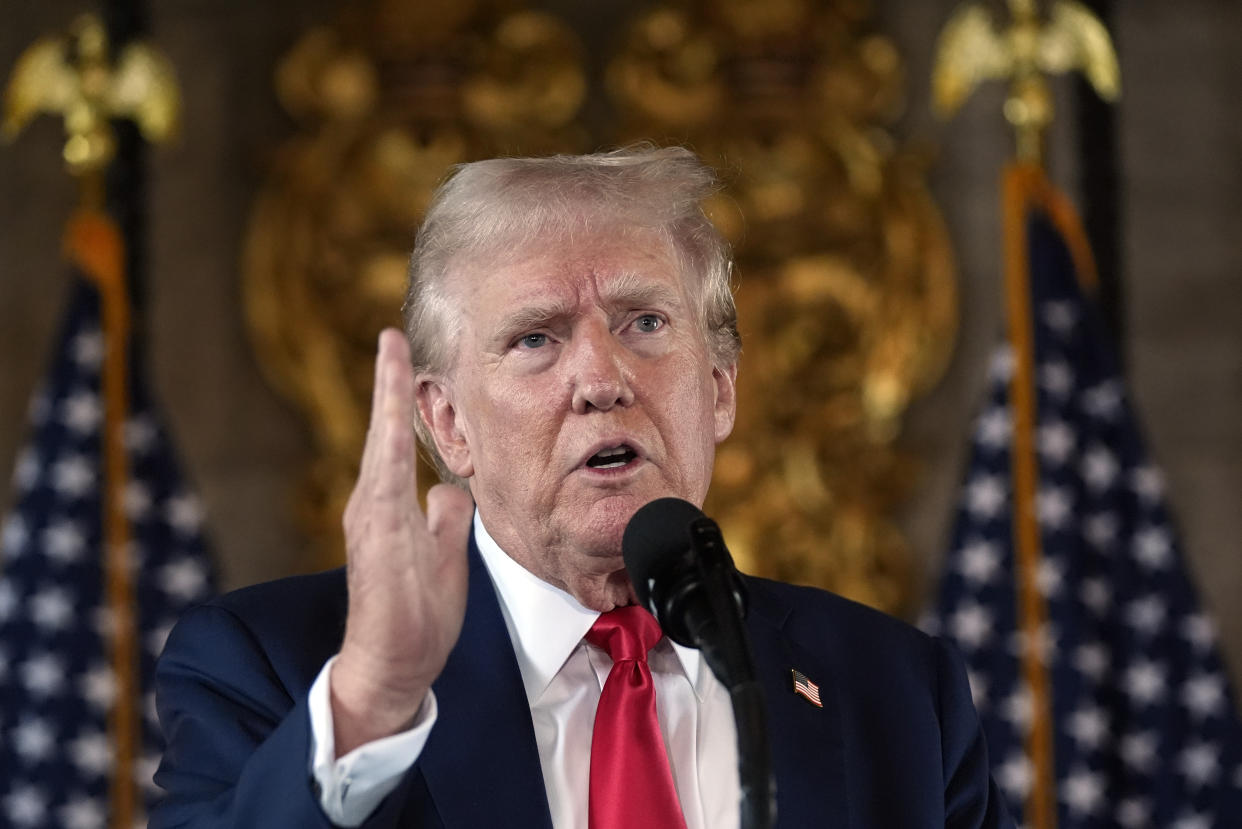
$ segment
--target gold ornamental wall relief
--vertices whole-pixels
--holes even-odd
[[[720,451],[708,511],[719,519],[738,563],[747,571],[822,586],[892,612],[907,610],[912,588],[908,545],[890,518],[916,475],[915,463],[897,445],[908,403],[934,385],[948,362],[957,326],[955,269],[947,234],[925,187],[921,160],[896,142],[890,128],[901,109],[903,82],[901,61],[893,43],[870,28],[868,4],[854,0],[701,0],[655,6],[636,20],[608,70],[609,89],[618,106],[620,138],[667,134],[691,144],[721,169],[730,186],[713,207],[713,217],[735,245],[739,276],[738,304],[743,341],[738,429]]]
[[[911,600],[911,561],[891,516],[915,476],[915,463],[897,445],[906,407],[938,379],[949,356],[956,328],[956,290],[949,244],[925,185],[921,160],[901,147],[890,130],[902,104],[902,67],[894,45],[869,26],[870,11],[862,0],[714,0],[634,7],[616,0],[631,20],[620,32],[580,32],[590,48],[554,18],[526,7],[390,0],[353,9],[335,25],[307,33],[280,65],[277,93],[302,130],[285,145],[253,212],[246,264],[246,309],[259,357],[271,381],[306,412],[317,452],[301,501],[307,528],[320,547],[318,567],[343,561],[339,523],[365,435],[375,337],[381,326],[397,322],[408,248],[432,189],[452,163],[499,154],[585,151],[640,139],[689,143],[721,171],[728,187],[708,208],[738,253],[738,297],[744,342],[737,430],[720,450],[709,510],[720,521],[743,570],[826,587],[896,613]],[[611,107],[588,132],[581,108],[590,79],[601,80],[595,104]]]
[[[586,141],[574,121],[586,90],[578,39],[548,14],[479,2],[378,2],[352,5],[336,24],[306,32],[276,69],[276,90],[281,103],[299,124],[299,132],[281,147],[252,212],[244,264],[244,304],[257,357],[269,381],[303,412],[312,434],[314,459],[298,497],[298,509],[315,553],[308,567],[332,567],[344,561],[340,519],[356,474],[367,425],[376,337],[385,325],[400,325],[406,263],[415,230],[434,189],[452,164],[501,154],[571,152]],[[419,481],[435,481],[435,472],[423,464]]]

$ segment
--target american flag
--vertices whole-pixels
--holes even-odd
[[[1034,443],[1039,472],[1034,507],[1041,543],[1034,583],[1046,609],[1044,626],[1034,636],[1021,633],[1015,556],[1011,446],[1015,431],[1009,384],[1015,369],[1015,350],[1002,346],[991,363],[989,397],[974,427],[972,452],[939,595],[926,627],[953,640],[966,658],[973,695],[985,728],[995,778],[1007,797],[1011,814],[1034,822],[1026,807],[1036,774],[1024,745],[1039,712],[1020,665],[1024,648],[1035,648],[1049,687],[1056,825],[1064,829],[1160,827],[1170,829],[1242,828],[1242,732],[1219,654],[1213,621],[1203,612],[1187,574],[1166,503],[1162,475],[1147,458],[1105,330],[1080,290],[1068,246],[1047,212],[1030,203],[1026,215],[1036,394]]]
[[[103,500],[101,365],[108,346],[100,326],[100,299],[94,285],[79,277],[51,371],[29,410],[32,435],[18,458],[12,486],[15,502],[2,527],[0,585],[0,825],[17,829],[101,829],[110,825],[109,786],[115,754],[108,716],[114,703],[136,705],[142,732],[136,766],[137,782],[147,800],[155,792],[150,780],[162,749],[150,688],[155,658],[179,613],[210,595],[214,580],[202,532],[203,513],[198,500],[182,484],[167,437],[155,417],[140,374],[141,361],[130,355],[130,414],[124,429],[130,479],[123,495],[132,533],[131,559],[136,610],[139,700],[118,700],[109,649],[110,613],[104,593]]]
[[[795,693],[803,697],[816,706],[822,708],[822,704],[819,693],[819,686],[810,680],[803,674],[796,670],[791,670],[794,694]]]

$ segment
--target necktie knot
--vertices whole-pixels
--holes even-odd
[[[587,641],[609,653],[614,662],[625,660],[645,661],[648,653],[658,642],[663,634],[657,621],[646,609],[636,605],[617,608],[600,615],[586,636]]]

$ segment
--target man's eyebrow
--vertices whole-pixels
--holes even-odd
[[[497,326],[496,331],[501,335],[506,336],[513,333],[547,326],[558,320],[567,318],[572,315],[572,309],[568,304],[554,301],[546,304],[523,306],[515,309],[502,317]]]
[[[620,274],[608,287],[604,293],[603,302],[609,308],[620,310],[648,307],[679,307],[682,302],[681,294],[666,282],[654,282],[647,280],[636,274]]]

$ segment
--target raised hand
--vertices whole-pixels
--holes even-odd
[[[388,328],[380,334],[371,417],[358,479],[344,513],[348,568],[349,607],[344,640],[330,680],[337,757],[366,742],[407,729],[458,638],[464,615],[467,587],[466,549],[472,512],[471,497],[455,486],[440,483],[428,492],[426,516],[418,506],[414,382],[407,344],[400,332]]]

